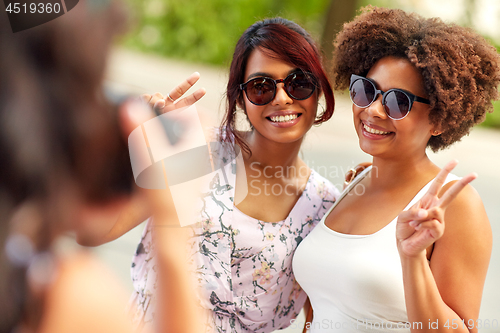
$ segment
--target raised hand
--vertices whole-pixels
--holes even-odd
[[[199,80],[200,76],[199,72],[194,72],[184,81],[173,89],[165,96],[160,93],[156,93],[152,95],[146,94],[142,95],[141,98],[144,102],[151,106],[157,112],[163,113],[184,107],[194,104],[205,95],[206,91],[203,87],[197,90],[192,94],[181,99],[182,96]]]
[[[343,190],[362,172],[367,168],[373,164],[370,162],[362,162],[357,165],[353,168],[352,168],[345,174],[345,178],[343,186]]]
[[[431,245],[443,235],[445,228],[445,223],[444,218],[446,209],[450,203],[454,200],[463,188],[477,177],[477,174],[472,173],[455,182],[439,199],[438,195],[449,173],[456,166],[458,162],[454,160],[446,165],[439,173],[426,194],[414,205],[409,210],[401,212],[398,217],[396,233],[397,243],[400,254],[409,257],[413,257],[421,255]]]

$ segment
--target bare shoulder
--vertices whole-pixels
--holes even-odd
[[[47,293],[46,305],[40,332],[133,332],[131,323],[126,315],[127,297],[118,280],[109,270],[109,269],[89,254],[84,252],[79,252],[60,260],[55,280]]]
[[[455,231],[460,233],[464,233],[464,228],[470,232],[479,231],[491,233],[491,227],[481,198],[478,192],[470,184],[465,186],[461,192],[457,196],[449,205],[446,210],[445,216],[446,224],[446,231]],[[456,182],[454,181],[445,185],[440,192],[439,195],[440,197]]]

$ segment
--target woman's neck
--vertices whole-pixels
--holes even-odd
[[[263,137],[254,131],[247,135],[246,140],[251,151],[251,157],[248,153],[244,155],[245,159],[248,164],[257,163],[260,168],[263,168],[269,166],[274,168],[277,167],[284,167],[282,168],[291,167],[301,167],[304,163],[298,156],[301,147],[302,139],[289,143],[280,143],[271,141]]]
[[[373,157],[373,165],[371,173],[371,184],[376,188],[382,189],[393,188],[399,186],[404,186],[413,182],[434,177],[439,172],[439,168],[430,160],[424,151],[421,155],[409,158],[393,159],[395,158],[388,159]]]

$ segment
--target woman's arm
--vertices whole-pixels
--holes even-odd
[[[188,259],[186,253],[186,246],[189,235],[188,227],[175,226],[175,216],[171,216],[166,219],[162,219],[159,215],[155,215],[155,225],[154,229],[155,247],[155,251],[157,256],[158,284],[157,306],[158,310],[162,315],[156,317],[155,324],[158,332],[187,333],[197,333],[206,331],[206,320],[209,316],[199,304],[196,292],[196,287],[195,278],[188,265]]]
[[[477,332],[477,322],[485,280],[492,251],[492,230],[481,199],[473,187],[467,186],[450,205],[445,214],[446,226],[446,231],[442,238],[436,243],[434,252],[431,258],[431,268],[444,302],[450,306],[466,323],[470,319],[474,319],[474,324],[470,326],[472,332]]]
[[[135,332],[132,323],[125,310],[128,295],[121,285],[119,280],[104,266],[87,253],[79,252],[60,260],[54,281],[47,291],[44,300],[43,316],[37,333],[65,333],[69,332],[78,333],[107,333],[112,332],[131,333]]]
[[[136,191],[131,198],[119,200],[105,205],[95,206],[87,205],[80,209],[78,216],[80,220],[79,227],[76,233],[77,242],[81,245],[88,246],[98,246],[117,239],[144,221],[153,214],[149,204],[142,191]],[[195,72],[165,96],[158,93],[151,95],[146,94],[141,96],[142,101],[159,113],[164,113],[194,104],[205,95],[205,89],[202,88],[183,98],[181,97],[200,79],[200,74]],[[134,128],[130,128],[131,124],[131,120],[125,117],[130,114],[137,119],[138,123],[142,123],[154,116],[149,110],[133,103],[128,103],[121,106],[121,122],[124,133],[127,137]],[[164,190],[155,190],[162,192],[161,196],[171,197],[168,188]]]
[[[98,246],[112,241],[120,237],[147,219],[151,214],[150,210],[147,203],[141,194],[135,193],[129,198],[114,202],[96,206],[86,205],[80,209],[77,215],[78,221],[75,231],[78,244],[85,246]]]
[[[157,332],[196,333],[205,331],[204,322],[206,315],[198,304],[194,280],[188,265],[186,249],[189,232],[188,227],[182,228],[180,227],[173,201],[167,185],[166,189],[160,190],[140,189],[146,199],[153,216],[153,233],[154,249],[156,260],[156,268],[158,276],[157,291],[157,312],[163,315],[155,317],[155,326]],[[131,131],[149,118],[142,115],[129,112],[123,112],[124,128]],[[146,110],[152,115],[152,110]]]
[[[398,222],[398,245],[402,265],[405,296],[408,318],[413,332],[477,332],[479,309],[492,247],[492,232],[482,202],[477,193],[471,186],[465,185],[472,180],[468,175],[452,186],[448,185],[439,191],[441,185],[419,203],[423,207],[415,207],[407,212],[407,216],[401,213]],[[434,242],[434,248],[429,265],[426,255],[425,248]],[[444,171],[444,179],[449,171]],[[443,226],[446,219],[446,228]],[[422,215],[418,217],[419,210]]]
[[[302,333],[306,333],[312,322],[313,318],[313,309],[309,299],[309,297],[308,297],[303,307],[305,315],[305,320],[304,327]]]

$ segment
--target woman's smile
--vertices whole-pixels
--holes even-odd
[[[378,126],[364,122],[361,122],[362,127],[363,131],[363,135],[370,139],[383,139],[393,134],[394,134],[394,132],[388,131]]]
[[[270,115],[266,117],[274,126],[279,127],[289,127],[293,126],[299,122],[300,120],[300,116],[303,114],[293,111],[284,111],[282,112],[274,112]]]

